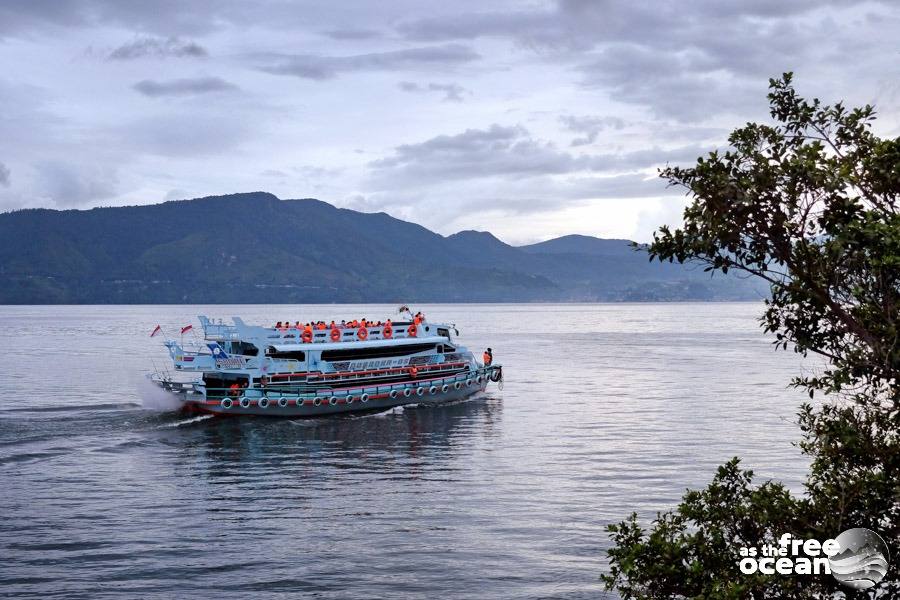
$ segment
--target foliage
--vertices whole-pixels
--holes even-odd
[[[744,576],[737,570],[737,547],[772,543],[780,532],[825,539],[855,525],[879,531],[893,549],[900,538],[900,362],[900,216],[896,213],[900,181],[900,139],[880,139],[870,131],[875,111],[869,106],[849,110],[839,103],[831,106],[797,96],[789,73],[769,83],[772,125],[750,123],[730,134],[728,151],[711,153],[690,168],[670,167],[660,173],[673,185],[685,187],[693,197],[680,229],[660,228],[648,248],[652,260],[701,263],[709,272],[738,272],[767,281],[772,290],[760,322],[779,347],[823,356],[826,366],[820,373],[793,380],[813,397],[817,390],[829,394],[825,403],[803,405],[799,414],[801,448],[812,460],[804,497],[794,499],[775,483],[751,486],[751,473],[738,471],[736,459],[723,467],[705,492],[689,492],[674,512],[660,515],[648,532],[639,528],[635,517],[610,527],[615,545],[610,551],[611,569],[604,581],[627,598],[830,597],[837,588],[831,577]],[[874,597],[899,592],[896,567],[881,586],[869,591]]]

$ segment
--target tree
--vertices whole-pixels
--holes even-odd
[[[803,496],[793,497],[782,486],[769,482],[753,487],[751,471],[740,471],[738,458],[723,466],[706,490],[688,492],[676,510],[660,515],[646,531],[634,516],[609,528],[614,541],[606,583],[627,598],[763,598],[830,598],[840,588],[831,577],[745,576],[738,571],[736,550],[741,546],[771,543],[782,532],[823,540],[851,527],[866,527],[880,533],[894,550],[900,538],[900,217],[896,212],[900,181],[900,139],[881,139],[871,132],[875,114],[871,106],[849,110],[841,104],[827,105],[797,96],[788,73],[770,83],[769,102],[773,125],[750,123],[729,135],[730,149],[700,158],[692,168],[669,167],[660,172],[672,185],[684,187],[692,197],[680,229],[660,228],[647,248],[651,260],[699,263],[712,273],[735,271],[767,281],[772,289],[760,322],[779,348],[820,355],[826,366],[815,376],[797,377],[791,383],[806,390],[811,400],[818,391],[825,395],[819,404],[804,403],[798,412],[802,450],[812,461]],[[861,598],[900,595],[897,561],[884,581]]]

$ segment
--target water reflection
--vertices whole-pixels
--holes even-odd
[[[324,418],[288,420],[260,418],[213,419],[199,423],[188,432],[180,430],[164,434],[162,438],[166,443],[182,445],[191,451],[190,460],[193,465],[198,457],[205,459],[199,463],[207,468],[212,478],[220,468],[228,474],[233,467],[261,464],[290,471],[311,466],[333,465],[339,468],[349,461],[356,465],[365,465],[376,461],[383,465],[385,457],[391,456],[394,461],[404,461],[405,465],[426,463],[435,467],[466,454],[474,442],[497,436],[502,425],[502,399],[483,394],[468,400],[436,406],[415,405],[378,413],[333,416]]]

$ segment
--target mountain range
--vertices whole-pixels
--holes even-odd
[[[315,199],[282,200],[269,193],[255,192],[137,206],[71,210],[29,209],[0,214],[0,304],[112,303],[246,303],[590,301],[707,300],[759,299],[766,291],[745,280],[729,276],[712,278],[697,267],[649,262],[646,253],[634,249],[629,241],[570,235],[527,246],[510,246],[487,232],[463,231],[446,237],[384,213],[365,213],[339,208]]]

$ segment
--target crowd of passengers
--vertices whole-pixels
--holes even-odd
[[[379,320],[377,322],[363,319],[349,321],[343,320],[339,323],[333,320],[328,324],[324,321],[320,321],[303,323],[296,321],[292,326],[290,320],[280,321],[276,323],[275,328],[281,330],[287,330],[293,328],[304,331],[352,328],[354,329],[387,326],[393,327],[392,321],[388,318],[386,322]],[[425,318],[424,312],[417,312],[413,319],[413,323],[417,326],[424,322]]]

